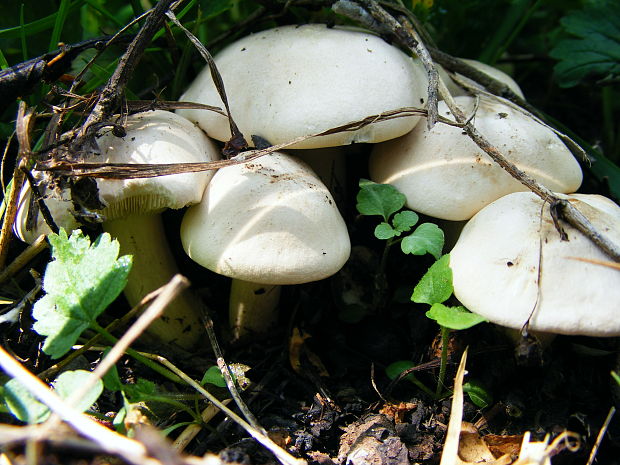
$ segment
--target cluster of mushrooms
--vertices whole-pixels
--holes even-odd
[[[369,167],[373,181],[392,184],[407,196],[407,207],[433,217],[453,221],[469,220],[450,255],[456,296],[468,309],[502,325],[519,329],[529,319],[531,329],[561,333],[597,335],[620,335],[620,319],[609,316],[620,297],[620,273],[594,263],[606,257],[584,237],[566,225],[570,241],[561,241],[549,214],[549,207],[498,166],[457,127],[438,123],[430,131],[417,115],[377,122],[356,130],[309,138],[286,149],[248,162],[211,171],[127,180],[97,180],[105,229],[120,240],[122,252],[134,254],[134,268],[125,292],[131,305],[165,282],[177,271],[167,248],[159,213],[165,209],[189,206],[180,229],[184,249],[193,260],[212,271],[232,278],[230,305],[231,325],[235,338],[269,329],[281,286],[321,280],[336,273],[348,259],[351,247],[346,225],[329,190],[311,167],[326,155],[317,149],[361,143],[374,143]],[[251,35],[229,45],[214,58],[225,85],[232,115],[244,136],[257,135],[275,145],[402,107],[425,107],[428,82],[422,64],[380,38],[362,31],[316,25],[281,27]],[[509,160],[549,189],[567,196],[599,230],[620,244],[620,207],[600,196],[574,194],[583,180],[579,164],[554,132],[519,110],[495,98],[470,96],[452,86],[458,105],[475,116],[475,125]],[[125,137],[103,134],[98,140],[102,162],[131,163],[177,163],[214,161],[221,155],[211,138],[226,142],[231,136],[228,118],[212,111],[183,109],[176,112],[152,111],[127,117]],[[164,318],[150,330],[156,337],[189,349],[201,341],[200,304],[189,292],[170,306]],[[185,101],[223,106],[207,68],[180,98]],[[58,224],[69,230],[78,227],[70,201],[50,195],[46,202]],[[25,208],[15,224],[18,235],[28,243],[49,230],[41,218],[35,228],[27,230]],[[518,87],[505,73],[471,62],[520,93]],[[450,118],[449,110],[440,102],[440,115]],[[28,205],[27,188],[20,201]]]

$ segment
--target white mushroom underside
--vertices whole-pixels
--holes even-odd
[[[469,309],[500,325],[520,329],[533,311],[529,329],[562,334],[576,334],[596,336],[612,336],[620,334],[620,319],[617,314],[620,297],[620,271],[574,259],[579,258],[607,261],[607,257],[590,241],[571,227],[563,223],[570,240],[561,242],[550,217],[548,203],[544,208],[544,218],[540,220],[541,200],[532,193],[526,192],[505,196],[480,211],[465,227],[451,254],[455,296]],[[567,197],[592,222],[597,229],[615,243],[620,245],[620,207],[602,196],[574,194]],[[542,250],[540,291],[538,286],[539,266],[539,250]]]
[[[426,76],[418,63],[380,38],[364,32],[329,28],[324,25],[287,26],[253,34],[232,44],[215,57],[215,61],[222,76],[234,120],[248,139],[252,135],[259,135],[274,144],[287,142],[297,137],[313,134],[373,115],[403,107],[424,107],[426,99]],[[346,132],[310,139],[292,146],[296,148],[310,148],[345,145],[355,142],[376,142],[400,136],[411,130],[420,117],[407,117],[370,125],[354,132]],[[178,110],[178,113],[197,123],[213,138],[224,141],[231,137],[227,118],[212,112],[201,110]],[[207,67],[179,100],[223,106]]]
[[[306,165],[285,154],[275,153],[245,164],[226,167],[218,171],[207,188],[201,203],[189,209],[183,220],[181,234],[185,250],[194,261],[217,273],[242,280],[267,284],[296,284],[323,279],[337,272],[349,257],[350,245],[345,224],[337,209],[330,193]]]

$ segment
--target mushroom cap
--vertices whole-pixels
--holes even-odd
[[[153,164],[207,162],[219,159],[220,155],[218,148],[202,131],[191,122],[181,116],[171,112],[156,110],[129,116],[125,124],[126,136],[118,138],[108,131],[97,140],[101,153],[101,161],[108,163],[148,163]],[[177,209],[199,202],[206,186],[213,175],[213,171],[201,171],[201,172],[122,180],[98,180],[99,195],[106,207],[102,214],[108,219],[122,218],[137,213],[156,213],[168,208]]]
[[[258,135],[275,144],[287,142],[297,137],[313,134],[373,115],[403,107],[423,107],[426,100],[426,75],[418,62],[376,36],[364,32],[326,27],[320,23],[300,26],[285,26],[253,34],[231,44],[214,58],[224,83],[233,118],[248,140],[251,135]],[[372,124],[353,132],[345,132],[309,139],[291,146],[295,148],[312,148],[345,145],[355,142],[377,142],[397,137],[410,131],[420,118],[416,116]],[[197,123],[213,138],[223,141],[230,140],[230,132],[227,118],[213,112],[183,109],[176,112]],[[180,100],[223,106],[207,66],[190,86]]]
[[[181,238],[185,251],[194,261],[215,272],[229,277],[262,284],[297,284],[323,279],[335,273],[344,265],[350,254],[350,242],[345,224],[328,190],[305,164],[288,155],[276,152],[245,164],[219,169],[205,191],[202,202],[188,209],[181,224]]]
[[[500,82],[504,83],[514,94],[524,99],[524,95],[520,87],[512,77],[503,71],[485,63],[472,59],[458,58],[462,61]],[[457,84],[454,81],[441,65],[437,65],[438,71],[453,96],[457,96],[468,95],[468,93]],[[467,79],[465,77],[457,73],[460,78]]]
[[[219,149],[201,130],[188,120],[174,113],[156,110],[130,116],[125,123],[126,135],[120,139],[108,132],[97,140],[102,154],[95,160],[102,163],[148,163],[152,164],[173,163],[207,162],[219,159]],[[158,213],[167,208],[176,209],[199,202],[206,186],[213,175],[213,170],[154,177],[122,180],[97,179],[100,199],[107,206],[101,211],[105,219],[117,219],[136,214]],[[45,202],[57,225],[69,231],[80,227],[76,220],[70,193],[65,191],[59,194],[46,190]],[[30,244],[40,235],[51,232],[40,213],[32,230],[26,230],[27,211],[30,200],[30,187],[26,184],[20,195],[19,208],[14,229],[19,238]],[[34,171],[35,178],[42,177]]]
[[[620,336],[620,319],[617,314],[620,300],[620,271],[575,259],[609,260],[588,238],[566,224],[562,223],[570,241],[561,241],[550,216],[548,203],[542,206],[542,201],[532,192],[520,192],[505,196],[484,208],[468,222],[450,255],[455,295],[468,309],[502,326],[521,329],[534,309],[529,328],[533,330],[562,334],[574,334],[594,336]],[[620,245],[620,207],[607,198],[596,195],[571,194],[567,196],[561,195],[586,216],[600,232],[615,243]],[[537,289],[540,269],[540,295]]]
[[[413,210],[438,218],[457,221],[469,219],[484,206],[497,199],[512,192],[528,190],[525,186],[509,175],[473,142],[460,128],[438,123],[430,131],[423,125],[419,125],[407,135],[375,146],[370,161],[370,173],[372,181],[392,184],[407,197],[407,206]],[[480,132],[509,160],[526,173],[554,192],[569,193],[577,190],[582,180],[582,173],[578,163],[570,152],[553,131],[513,108],[497,101],[482,97],[473,122]],[[460,96],[455,99],[457,103],[468,114],[473,111],[475,101],[473,97]],[[449,117],[449,111],[444,102],[439,102],[439,114]]]
[[[13,225],[13,229],[18,238],[26,243],[31,244],[41,235],[48,235],[51,231],[40,212],[37,212],[36,221],[30,230],[27,226],[29,205],[30,207],[31,191],[29,183],[26,183],[22,189],[19,197],[17,214]],[[69,197],[69,193],[64,191],[58,195],[47,190],[44,195],[44,202],[56,224],[69,232],[80,227],[72,213],[73,209],[72,203]]]

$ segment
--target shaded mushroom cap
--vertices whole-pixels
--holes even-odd
[[[220,159],[218,147],[197,127],[190,121],[175,113],[157,110],[130,116],[125,123],[126,136],[119,138],[109,132],[100,137],[97,141],[101,151],[101,159],[107,163],[148,163],[153,164],[207,162]],[[99,180],[98,185],[100,198],[106,206],[102,213],[108,219],[120,218],[136,213],[156,213],[168,208],[177,209],[199,202],[206,186],[213,175],[213,171],[195,172],[146,178],[119,180]]]
[[[372,181],[392,184],[407,197],[407,206],[413,210],[438,218],[457,221],[469,219],[484,206],[509,193],[528,189],[509,175],[473,142],[460,128],[438,122],[430,131],[423,125],[419,125],[406,136],[375,145],[370,161],[370,173]],[[579,165],[571,153],[553,131],[509,106],[482,96],[473,122],[477,128],[509,161],[552,191],[570,193],[578,189],[582,180],[582,173]],[[473,110],[475,101],[473,97],[460,96],[455,99],[457,103],[469,115]],[[439,102],[439,113],[448,118],[450,114],[444,102]]]
[[[594,336],[620,336],[620,319],[617,314],[620,297],[620,272],[610,268],[574,259],[609,260],[588,238],[563,222],[569,241],[561,241],[550,216],[548,203],[543,206],[541,200],[532,192],[520,192],[505,196],[484,208],[468,222],[450,255],[455,295],[468,309],[502,326],[521,329],[533,311],[529,326],[531,330],[563,334],[574,334]],[[593,223],[600,232],[616,243],[620,243],[620,207],[607,198],[596,195],[573,194],[559,197],[566,198]],[[540,293],[538,294],[539,269],[540,273]]]
[[[231,44],[214,58],[224,83],[233,118],[248,140],[250,135],[259,135],[273,144],[287,142],[297,137],[316,133],[373,115],[403,107],[421,107],[425,106],[427,81],[426,75],[418,62],[376,36],[364,32],[326,27],[325,25],[313,24],[300,26],[285,26],[253,34]],[[309,139],[289,148],[312,148],[345,145],[355,142],[378,142],[403,135],[413,128],[420,117],[406,117],[369,125],[355,132],[345,132]],[[230,140],[230,132],[227,118],[213,112],[183,109],[176,112],[197,123],[213,138],[223,141]],[[223,106],[207,66],[193,82],[180,100]]]
[[[520,87],[512,77],[503,71],[485,63],[475,60],[462,58],[458,58],[462,61],[502,83],[506,85],[513,93],[522,98],[525,99],[524,95]],[[436,65],[439,73],[453,96],[457,96],[468,95],[468,93],[457,84],[454,81],[441,65]],[[471,81],[463,76],[457,73],[459,77]]]
[[[337,272],[349,258],[350,244],[346,226],[328,190],[307,166],[291,156],[276,152],[245,164],[219,169],[206,189],[201,203],[187,210],[181,226],[181,238],[185,251],[194,261],[215,272],[233,278],[257,283],[283,285],[304,283],[323,279]]]

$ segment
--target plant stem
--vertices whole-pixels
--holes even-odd
[[[133,358],[173,382],[185,385],[186,383],[178,376],[166,368],[145,357],[135,350],[127,347],[126,353]],[[107,340],[112,344],[116,344],[119,340],[96,322],[91,323],[91,328],[101,334],[103,338]]]
[[[439,376],[435,396],[437,399],[441,397],[441,394],[444,387],[447,365],[448,354],[450,329],[440,325],[441,333],[442,349],[441,353],[440,368]]]

